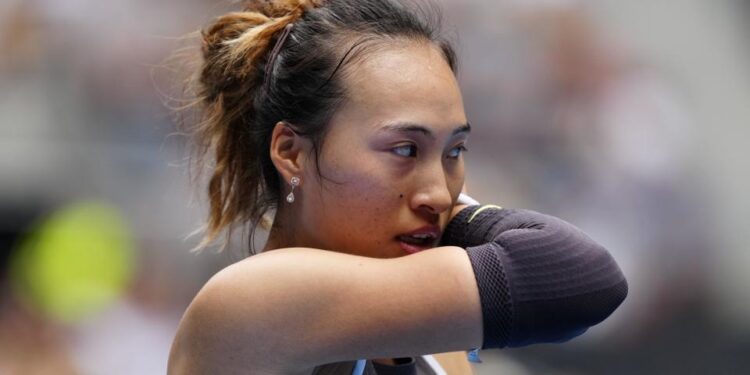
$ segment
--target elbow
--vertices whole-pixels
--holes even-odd
[[[592,268],[590,277],[592,281],[593,286],[591,291],[587,293],[581,293],[579,302],[583,307],[590,306],[585,310],[589,310],[582,318],[582,323],[591,326],[600,323],[612,314],[624,301],[628,293],[628,284],[624,275],[612,256],[603,247],[599,246],[602,249],[600,254],[601,260],[596,263],[598,266]],[[602,280],[597,282],[593,280]]]
[[[546,342],[551,343],[567,341],[585,332],[588,328],[605,320],[624,302],[628,292],[628,285],[624,275],[615,260],[607,250],[575,226],[557,218],[547,217],[543,227],[535,231],[506,236],[502,242],[507,251],[506,264],[510,264],[508,275],[513,303],[513,328],[510,335],[509,346],[522,346],[532,343]],[[525,251],[517,251],[525,247]]]
[[[576,330],[584,329],[602,322],[612,314],[624,301],[628,293],[628,283],[622,271],[610,253],[606,248],[593,240],[577,228],[568,223],[568,238],[563,243],[571,249],[567,254],[563,253],[560,260],[561,264],[571,264],[571,268],[566,272],[562,273],[558,282],[568,292],[559,291],[562,299],[567,299],[568,309],[562,309],[559,313],[563,319],[566,313],[570,315],[569,322],[572,329]]]
[[[517,318],[514,325],[514,329],[508,342],[508,347],[518,347],[536,343],[559,343],[566,342],[584,333],[591,327],[602,322],[612,314],[626,298],[628,288],[625,279],[609,287],[581,294],[554,299],[531,301],[519,301],[514,306],[514,313]]]
[[[479,289],[484,323],[484,348],[518,347],[536,343],[554,343],[568,341],[609,317],[626,298],[628,290],[627,281],[611,254],[579,229],[561,219],[529,210],[507,209],[501,213],[487,211],[473,223],[475,230],[488,230],[495,233],[491,242],[467,248]]]
[[[617,308],[624,302],[628,292],[628,283],[613,260],[608,260],[609,266],[599,270],[594,270],[583,278],[557,281],[560,288],[557,292],[550,290],[550,294],[544,298],[516,298],[514,302],[514,314],[515,320],[514,329],[509,342],[509,346],[514,347],[522,346],[534,343],[559,343],[568,341],[584,333],[591,327],[600,323],[612,315]],[[566,286],[570,291],[561,292]],[[588,277],[589,283],[584,282]]]

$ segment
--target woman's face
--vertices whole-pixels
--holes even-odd
[[[413,42],[371,53],[350,69],[346,79],[347,100],[335,114],[329,126],[319,159],[321,179],[313,158],[309,158],[304,169],[298,207],[290,207],[297,220],[295,236],[308,245],[347,253],[383,258],[398,257],[435,246],[448,222],[450,212],[464,184],[464,163],[462,153],[469,131],[460,92],[455,76],[439,50],[431,44]]]

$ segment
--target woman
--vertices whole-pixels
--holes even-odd
[[[203,63],[199,79],[199,94],[207,115],[196,131],[200,147],[214,152],[215,162],[208,189],[211,206],[206,243],[236,225],[255,227],[270,209],[276,212],[263,252],[219,271],[199,292],[183,317],[170,356],[169,373],[334,374],[471,374],[464,352],[431,357],[425,354],[568,340],[609,315],[623,299],[627,289],[624,278],[607,252],[570,224],[532,211],[502,209],[496,206],[468,206],[458,201],[464,182],[463,152],[470,131],[455,75],[455,56],[449,44],[440,38],[425,11],[408,10],[390,0],[250,1],[243,11],[222,16],[203,32]]]

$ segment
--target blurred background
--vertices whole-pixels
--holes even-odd
[[[612,252],[628,278],[631,292],[622,307],[607,321],[567,344],[483,352],[476,374],[742,374],[750,372],[750,182],[750,2],[739,0],[568,1],[564,0],[443,0],[447,32],[456,40],[460,59],[460,77],[467,113],[474,129],[467,156],[467,186],[477,200],[546,212],[575,223]],[[202,187],[190,186],[184,144],[164,99],[175,94],[175,72],[164,62],[185,43],[183,38],[229,8],[227,3],[203,0],[5,0],[0,3],[0,374],[165,374],[169,347],[182,313],[201,285],[216,271],[239,258],[242,251],[189,253],[198,240],[187,236],[202,223],[206,209]]]

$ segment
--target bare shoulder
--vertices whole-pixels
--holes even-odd
[[[355,358],[396,357],[408,351],[445,352],[475,346],[481,343],[481,308],[471,265],[464,250],[446,247],[433,249],[401,258],[379,259],[343,254],[331,251],[299,248],[276,250],[241,261],[221,271],[206,284],[191,303],[180,324],[170,357],[170,367],[182,363],[199,373],[235,373],[296,374],[323,363],[332,363]]]
[[[467,353],[464,351],[460,351],[456,352],[449,352],[432,355],[440,364],[446,372],[447,374],[454,375],[473,375],[472,367],[467,358]]]

